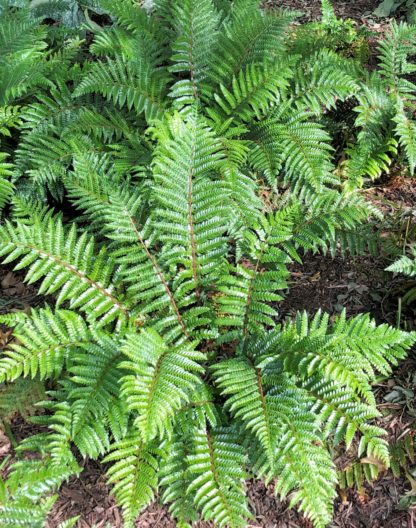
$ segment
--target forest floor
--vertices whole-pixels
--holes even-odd
[[[362,312],[369,312],[380,322],[385,321],[395,324],[397,313],[397,299],[404,285],[403,280],[383,271],[388,263],[383,256],[345,259],[308,255],[302,266],[294,266],[291,272],[290,294],[280,307],[282,318],[304,308],[312,314],[320,307],[333,315],[345,308],[350,316]],[[416,508],[407,507],[406,500],[416,495],[416,482],[403,472],[399,478],[389,472],[383,473],[376,483],[361,490],[341,491],[336,502],[334,519],[331,528],[416,528]],[[84,470],[79,478],[73,478],[63,486],[49,519],[48,528],[56,528],[60,522],[74,515],[81,516],[76,528],[118,528],[122,526],[121,515],[105,482],[103,467],[94,461],[84,461]],[[415,428],[416,418],[413,393],[416,383],[416,357],[412,356],[401,365],[389,380],[385,380],[376,385],[376,395],[383,416],[380,420],[389,433],[390,440],[401,438]],[[248,488],[251,510],[255,517],[249,528],[312,528],[311,524],[295,511],[288,508],[288,503],[278,501],[274,496],[271,488],[266,489],[261,483],[249,483]],[[367,196],[386,213],[392,225],[406,225],[406,219],[411,219],[416,208],[416,181],[396,177],[367,190]],[[0,273],[0,312],[27,309],[39,302],[34,287],[23,284],[22,275],[3,269]],[[338,15],[372,26],[376,31],[384,25],[370,17],[379,0],[357,0],[334,3]],[[136,528],[174,528],[175,524],[164,507],[155,502],[138,519]],[[320,0],[265,0],[265,6],[281,6],[303,11],[307,20],[319,17]],[[37,431],[33,426],[16,417],[12,429],[17,441]],[[13,451],[10,441],[0,433],[0,459]],[[404,311],[402,319],[410,329],[416,327],[415,314]],[[0,350],[12,337],[9,330],[3,328],[0,332]],[[339,468],[344,468],[351,462],[342,456],[337,461]],[[211,524],[200,522],[195,528],[209,528]],[[404,236],[400,229],[394,235],[399,238]]]
[[[372,13],[379,4],[381,0],[358,0],[340,1],[334,0],[332,3],[335,9],[337,16],[344,18],[350,18],[360,23],[368,17],[371,19]],[[266,7],[282,7],[302,12],[305,20],[315,20],[320,17],[321,5],[321,0],[264,0],[263,4]]]

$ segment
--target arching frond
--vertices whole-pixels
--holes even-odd
[[[33,310],[30,316],[26,316],[14,329],[14,335],[18,341],[10,344],[0,359],[0,381],[12,381],[22,376],[35,378],[38,374],[41,379],[59,376],[65,363],[80,346],[91,343],[92,337],[83,319],[77,313],[67,310],[58,310],[54,312],[49,308]]]
[[[106,324],[118,318],[124,319],[129,316],[129,310],[122,300],[116,297],[110,284],[114,269],[114,263],[109,261],[105,249],[94,255],[94,240],[85,234],[78,237],[75,225],[68,232],[63,225],[61,219],[54,218],[49,220],[46,225],[38,221],[31,226],[20,224],[14,225],[9,222],[0,228],[0,239],[2,243],[0,255],[7,258],[3,262],[12,262],[19,259],[16,269],[29,268],[25,279],[30,283],[43,279],[39,289],[40,293],[50,294],[60,290],[57,300],[58,305],[69,299],[71,308],[78,308],[85,312],[89,320],[100,320],[100,324]]]
[[[158,457],[160,450],[150,444],[144,444],[137,430],[131,429],[126,438],[112,445],[111,452],[103,461],[113,463],[107,473],[109,483],[114,485],[112,490],[123,510],[126,528],[132,528],[139,512],[153,500],[157,484]]]
[[[122,348],[122,352],[127,358],[120,366],[128,372],[121,380],[121,391],[130,411],[137,413],[134,423],[138,428],[144,441],[147,442],[158,436],[162,437],[168,433],[176,412],[181,408],[183,404],[188,402],[193,389],[198,385],[200,381],[198,375],[204,371],[200,365],[205,355],[193,350],[193,346],[184,344],[179,347],[169,348],[156,333],[149,330],[141,333],[128,336]]]

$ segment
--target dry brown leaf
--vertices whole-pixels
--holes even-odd
[[[11,443],[9,439],[5,434],[4,432],[0,430],[0,457],[3,457],[9,453],[11,449]]]
[[[387,468],[386,467],[383,463],[383,462],[378,459],[377,458],[370,455],[367,455],[369,456],[363,458],[360,460],[361,464],[371,464],[377,466],[380,471],[386,471]]]
[[[7,289],[12,287],[19,283],[19,279],[11,272],[8,272],[1,282],[1,286],[3,289]]]
[[[4,331],[0,329],[0,348],[2,348],[6,346],[11,340],[12,338],[13,329],[9,329],[5,331]]]

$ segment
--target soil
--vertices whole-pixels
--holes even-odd
[[[338,16],[344,18],[350,18],[354,20],[361,20],[366,17],[371,17],[372,13],[380,3],[380,0],[365,0],[345,1],[341,2],[336,0],[332,2],[337,15]],[[291,9],[297,11],[302,12],[304,20],[315,20],[320,17],[321,9],[321,4],[320,0],[265,0],[263,3],[265,7],[279,7]]]

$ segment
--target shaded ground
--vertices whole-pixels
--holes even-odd
[[[380,3],[380,0],[361,0],[341,1],[333,0],[332,3],[335,9],[337,16],[359,20],[366,16],[371,14]],[[263,4],[267,7],[282,7],[303,12],[305,20],[313,20],[319,18],[321,9],[321,2],[318,0],[264,0]]]

